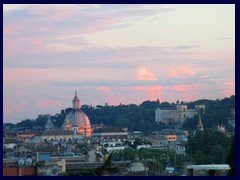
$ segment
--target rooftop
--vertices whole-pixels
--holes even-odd
[[[230,170],[230,166],[227,164],[209,164],[205,165],[189,165],[188,164],[187,169],[200,170]]]

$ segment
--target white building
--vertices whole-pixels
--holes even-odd
[[[188,110],[187,105],[179,105],[179,103],[176,107],[176,109],[161,109],[158,107],[155,111],[155,120],[157,123],[161,122],[165,124],[181,123],[179,124],[181,124],[187,120],[187,118],[192,118],[196,115],[198,114],[199,108],[201,108],[205,110],[205,105],[197,105],[196,104],[195,109],[189,109]]]
[[[110,153],[114,151],[117,151],[122,150],[128,147],[126,145],[125,146],[123,142],[105,142],[101,143],[102,146],[104,151]]]

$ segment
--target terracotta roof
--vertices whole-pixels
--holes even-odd
[[[81,170],[79,169],[83,170],[87,169],[87,170],[91,169],[95,169],[102,166],[104,163],[99,162],[97,163],[74,163],[66,164],[66,169],[68,170],[73,169],[78,170],[76,169]]]
[[[34,134],[34,135],[38,133],[39,132],[33,131],[31,132],[21,132],[16,134],[19,135],[25,135]]]
[[[74,135],[74,132],[70,130],[48,130],[50,131],[46,131],[42,133],[42,136],[46,136],[59,135]]]

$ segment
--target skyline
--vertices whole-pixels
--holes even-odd
[[[235,94],[235,4],[198,5],[178,4],[159,4],[105,5],[84,4],[76,5],[17,5],[3,4],[3,122],[10,122],[15,123],[26,118],[33,119],[39,114],[51,114],[60,113],[62,109],[72,106],[75,89],[82,104],[103,105],[107,103],[111,105],[128,104],[132,103],[138,104],[146,100],[156,100],[172,102],[181,101],[192,101],[200,99],[221,99]]]

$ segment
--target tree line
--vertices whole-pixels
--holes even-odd
[[[81,110],[87,114],[92,124],[103,124],[109,126],[123,128],[128,128],[129,131],[137,131],[150,132],[167,128],[167,126],[163,124],[159,124],[155,122],[155,110],[158,106],[163,109],[176,109],[176,104],[178,103],[160,102],[159,100],[153,101],[148,100],[141,103],[140,105],[132,104],[125,105],[121,104],[117,106],[102,105],[98,105],[95,107],[88,105],[82,105]],[[188,109],[193,109],[196,105],[200,104],[205,105],[206,112],[201,116],[205,128],[213,128],[219,125],[224,125],[227,130],[232,130],[228,123],[228,119],[230,116],[231,108],[235,108],[235,96],[231,96],[231,97],[220,100],[209,100],[205,99],[199,100],[193,102],[185,103],[181,102],[182,104],[186,104],[188,107]],[[43,129],[49,115],[47,114],[45,115],[40,115],[34,120],[27,119],[17,123],[17,124],[8,123],[4,124],[13,128],[20,128],[24,127],[33,128],[41,128]],[[74,110],[71,108],[67,108],[60,111],[62,112],[50,117],[56,127],[60,128],[64,121],[66,114]],[[182,125],[183,129],[192,131],[196,129],[198,117],[193,118],[189,119]]]

